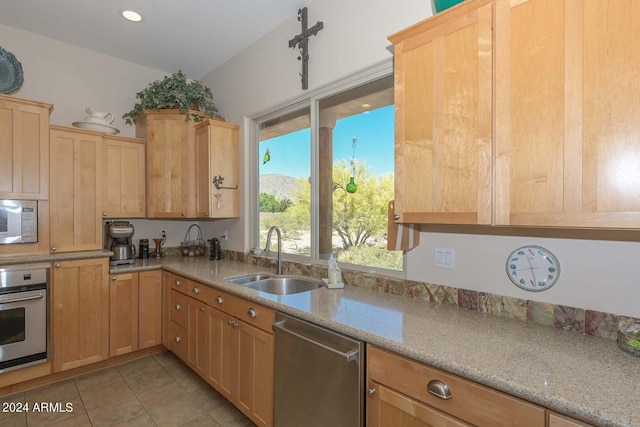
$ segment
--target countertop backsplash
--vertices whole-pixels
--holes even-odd
[[[367,273],[342,267],[343,276],[346,285],[357,286],[370,289],[376,289],[381,293],[395,294],[427,301],[455,306],[461,309],[489,313],[496,316],[520,320],[528,323],[615,340],[619,326],[640,322],[640,318],[631,317],[579,308],[481,292],[442,285],[395,278],[377,274]],[[295,274],[321,279],[327,277],[327,267],[319,264],[294,262],[283,260],[283,274]],[[223,250],[224,257],[231,260],[239,261],[262,267],[276,268],[275,258],[228,250]]]

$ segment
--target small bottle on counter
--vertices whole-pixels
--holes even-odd
[[[337,260],[332,252],[328,261],[328,281],[329,285],[334,285],[342,282],[341,270],[338,265]]]

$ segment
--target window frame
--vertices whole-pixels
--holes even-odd
[[[247,131],[249,170],[249,210],[251,214],[249,220],[249,242],[252,248],[259,244],[259,211],[258,207],[259,193],[259,127],[261,123],[304,108],[310,108],[311,182],[318,182],[319,176],[319,122],[319,104],[321,100],[387,76],[393,75],[393,63],[390,59],[364,71],[351,75],[337,82],[315,90],[244,119]],[[326,260],[320,258],[318,243],[319,234],[318,219],[319,190],[317,185],[311,185],[311,252],[309,256],[282,253],[283,259],[298,262],[317,264],[326,264]],[[351,270],[377,273],[392,277],[404,277],[406,270],[406,253],[403,254],[402,270],[394,270],[341,262],[340,264]]]

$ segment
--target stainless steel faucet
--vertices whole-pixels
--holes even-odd
[[[282,237],[280,228],[276,226],[272,226],[268,231],[266,244],[265,249],[265,253],[269,253],[271,252],[270,248],[272,232],[275,230],[277,234],[277,274],[280,275],[282,274],[282,261],[281,254],[282,250],[281,241]]]

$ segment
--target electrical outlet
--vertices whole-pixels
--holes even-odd
[[[225,229],[225,231],[222,237],[221,238],[226,241],[228,240],[228,230]]]
[[[449,269],[455,269],[455,249],[451,248],[435,248],[435,267]]]

